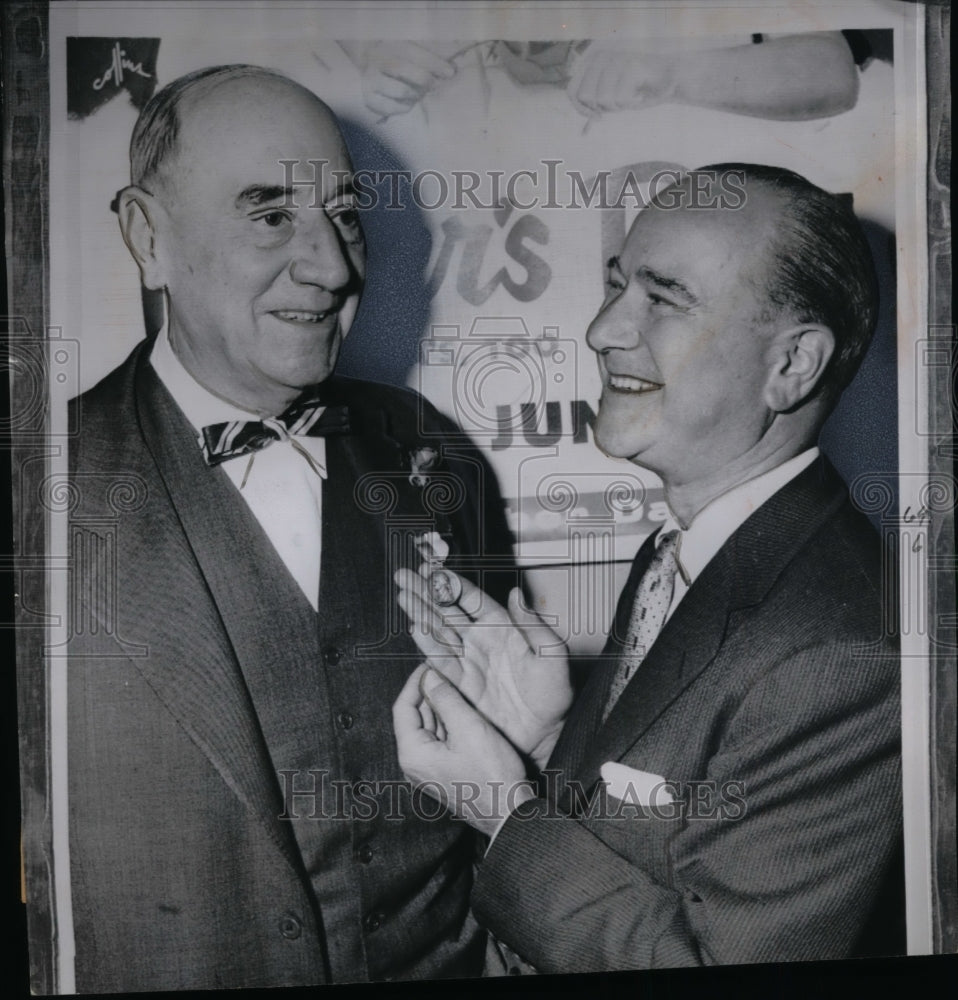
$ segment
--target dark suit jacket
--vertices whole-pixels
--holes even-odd
[[[850,506],[844,485],[826,462],[808,468],[754,513],[727,542],[690,588],[604,724],[599,723],[614,666],[615,638],[606,649],[613,655],[593,670],[553,752],[549,789],[508,818],[481,866],[472,899],[478,920],[541,972],[564,972],[843,957],[875,949],[869,920],[880,900],[901,881],[895,854],[901,838],[899,665],[891,620],[883,616],[883,579],[894,580],[870,524]],[[607,760],[663,777],[674,785],[675,807],[621,807],[600,797],[587,801]],[[618,634],[624,635],[634,588],[652,553],[649,543],[641,550],[617,612]],[[574,812],[570,780],[580,783],[578,817]],[[884,930],[903,919],[900,910],[883,918]]]
[[[329,402],[348,404],[355,434],[328,437],[319,613],[314,612],[222,469],[206,468],[192,430],[148,364],[148,345],[141,345],[122,366],[77,401],[80,434],[71,456],[71,633],[68,688],[69,718],[70,855],[78,989],[85,992],[280,985],[473,974],[480,968],[483,937],[467,912],[474,847],[469,831],[404,793],[392,734],[391,705],[419,657],[395,605],[392,572],[398,565],[418,565],[410,535],[435,526],[453,538],[460,555],[511,551],[502,507],[484,469],[467,448],[446,459],[414,484],[411,457],[424,443],[438,451],[446,425],[411,392],[348,379],[328,382]]]

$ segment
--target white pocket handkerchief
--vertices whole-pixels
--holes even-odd
[[[633,768],[617,762],[609,761],[601,766],[600,773],[602,780],[606,783],[608,795],[621,801],[644,806],[661,806],[674,802],[671,787],[663,776]]]

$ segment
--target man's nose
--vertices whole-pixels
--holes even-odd
[[[342,237],[333,221],[324,212],[295,238],[294,254],[290,266],[290,274],[294,282],[301,284],[315,285],[331,291],[342,289],[349,284],[353,277],[353,269]]]
[[[630,350],[643,343],[642,330],[644,323],[644,311],[625,301],[625,292],[602,307],[587,329],[586,342],[591,349],[597,352],[613,349]]]

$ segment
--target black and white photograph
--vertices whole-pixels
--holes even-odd
[[[451,988],[563,989],[559,975],[627,973],[633,991],[661,970],[838,967],[951,955],[958,949],[955,784],[954,332],[950,310],[949,6],[904,2],[294,2],[11,3],[3,13],[5,305],[12,603],[6,618],[15,656],[17,831],[31,993],[97,995],[446,981]]]

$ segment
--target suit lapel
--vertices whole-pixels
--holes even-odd
[[[301,865],[287,825],[277,822],[283,808],[276,776],[247,686],[272,672],[278,681],[296,642],[315,642],[315,615],[251,513],[235,496],[235,489],[221,469],[207,468],[190,426],[152,370],[143,353],[137,376],[138,413],[144,437],[196,563],[184,566],[176,587],[177,610],[172,620],[182,619],[185,609],[211,609],[195,613],[215,633],[225,628],[228,645],[210,643],[207,636],[180,632],[169,651],[143,664],[148,681],[239,797],[261,819],[295,868]]]

